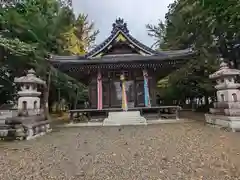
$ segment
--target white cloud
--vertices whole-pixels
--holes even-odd
[[[149,23],[154,24],[158,23],[158,19],[164,20],[166,14],[168,10],[167,6],[175,0],[115,0],[73,0],[73,7],[76,14],[80,13],[84,13],[89,15],[89,20],[95,21],[96,28],[100,29],[100,33],[97,39],[97,43],[99,43],[105,39],[109,34],[112,28],[112,24],[116,18],[120,17],[124,19],[127,23],[131,34],[136,38],[144,43],[149,46],[153,43],[153,39],[148,36],[146,30],[145,25]]]

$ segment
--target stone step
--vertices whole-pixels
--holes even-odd
[[[5,118],[4,120],[0,120],[0,126],[3,125],[5,125]]]
[[[134,118],[123,118],[125,119],[119,118],[115,118],[111,120],[118,121],[140,121],[145,119],[146,118],[136,117]],[[108,117],[108,119],[109,119],[109,118]]]
[[[134,122],[141,123],[145,123],[145,118],[130,119],[123,119],[125,120],[119,119],[112,119],[114,120],[106,118],[104,121],[106,121],[106,120],[110,122],[110,121],[115,122],[121,122],[125,124],[125,123]]]
[[[146,119],[140,115],[140,111],[124,111],[122,112],[109,112],[108,118],[105,119],[103,123],[103,125],[107,126],[108,125],[130,125],[147,124]]]
[[[109,113],[108,117],[111,118],[119,118],[117,119],[125,118],[132,119],[141,117],[140,113],[138,110],[137,112],[133,111],[131,113],[131,111],[129,112],[119,112],[113,113],[115,112],[109,112]]]
[[[127,117],[132,116],[141,116],[140,113],[140,111],[120,111],[118,112],[109,112],[109,116],[113,115],[116,116],[129,116]]]

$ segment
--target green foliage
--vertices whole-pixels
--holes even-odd
[[[28,54],[34,51],[34,47],[28,44],[21,41],[17,38],[13,39],[4,37],[1,35],[0,36],[0,47],[1,47],[3,51],[8,52],[11,54],[15,54],[17,56],[23,56]]]
[[[155,43],[151,46],[154,47],[158,47],[164,42],[164,38],[166,34],[166,29],[165,24],[161,21],[159,19],[159,23],[156,25],[147,24],[146,27],[148,30],[148,34],[149,36],[154,38],[155,39]]]
[[[15,91],[13,80],[14,77],[22,76],[24,71],[31,67],[35,68],[38,75],[47,81],[48,71],[51,70],[50,97],[51,102],[57,100],[56,89],[61,89],[61,96],[70,101],[75,98],[76,100],[76,92],[77,90],[80,98],[85,98],[86,93],[83,85],[76,80],[50,66],[47,60],[49,54],[66,54],[64,47],[66,43],[66,40],[63,36],[76,22],[73,10],[63,3],[57,0],[25,0],[15,4],[0,6],[0,28],[1,32],[0,37],[1,75],[0,84],[4,85],[4,87],[0,93],[1,98],[6,92],[11,92],[10,97],[14,97]],[[6,101],[1,99],[1,103]]]
[[[240,30],[240,1],[238,0],[229,1],[223,0],[177,0],[169,6],[169,10],[166,16],[166,22],[155,25],[147,25],[148,30],[154,37],[158,37],[158,49],[168,49],[173,50],[178,49],[193,48],[198,54],[197,58],[192,60],[186,65],[179,70],[170,74],[165,80],[159,81],[160,91],[168,97],[173,99],[199,97],[205,96],[213,94],[212,82],[208,79],[208,75],[214,71],[215,71],[218,66],[218,54],[221,53],[224,57],[228,57],[234,58],[233,53],[234,47],[238,41],[239,44]],[[165,86],[167,80],[168,86]]]

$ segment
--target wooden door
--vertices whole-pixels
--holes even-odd
[[[103,102],[102,100],[103,104],[104,109],[105,108],[109,108],[110,104],[110,103],[109,99],[110,101],[109,95],[110,97],[109,87],[109,83],[105,81],[104,80],[102,85],[103,91]]]
[[[142,81],[136,81],[136,102],[137,100],[136,105],[137,107],[141,107],[144,106],[144,82]]]
[[[116,108],[120,108],[121,106],[122,98],[121,89],[121,85],[120,81],[112,81],[111,84],[111,93],[110,91],[111,98],[110,96],[111,102],[111,107]]]
[[[94,84],[90,84],[89,87],[89,95],[90,107],[93,108],[97,108],[97,86],[95,82]]]
[[[134,101],[135,97],[134,93],[135,95],[134,88],[134,81],[126,81],[126,91],[128,106],[128,108],[132,108],[135,107],[135,103]]]

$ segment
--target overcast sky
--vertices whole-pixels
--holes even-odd
[[[175,0],[72,0],[75,14],[84,13],[89,15],[89,20],[94,22],[96,27],[101,31],[97,38],[96,43],[98,44],[102,42],[105,38],[109,36],[112,27],[112,23],[119,17],[124,18],[128,25],[131,34],[136,38],[150,47],[152,45],[154,40],[148,36],[146,30],[145,25],[149,23],[152,24],[158,24],[158,19],[165,20],[165,14],[168,10],[168,5]]]

